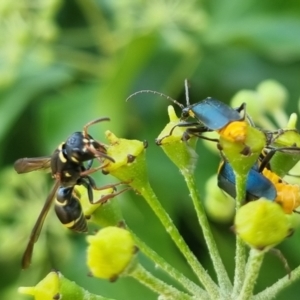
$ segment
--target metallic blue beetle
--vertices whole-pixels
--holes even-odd
[[[264,197],[272,201],[276,200],[277,194],[276,188],[273,183],[261,173],[259,171],[258,165],[254,165],[250,170],[247,178],[246,187],[246,195],[245,200],[248,201],[255,200],[261,197]],[[234,198],[236,197],[236,186],[235,175],[232,168],[228,162],[224,161],[221,165],[218,174],[218,185],[221,189]]]

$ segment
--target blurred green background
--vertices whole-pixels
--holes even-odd
[[[104,140],[104,131],[110,129],[119,136],[150,141],[147,153],[150,179],[154,189],[193,251],[210,273],[214,275],[208,255],[185,184],[178,171],[155,144],[154,140],[168,120],[166,111],[169,101],[152,94],[142,94],[125,103],[125,99],[133,92],[143,89],[160,91],[184,103],[184,79],[188,78],[191,84],[190,95],[191,102],[197,102],[210,95],[227,103],[240,88],[254,89],[262,80],[273,78],[282,83],[289,91],[288,113],[297,110],[300,78],[300,13],[298,1],[218,0],[207,1],[127,0],[118,1],[108,0],[0,0],[0,163],[1,167],[0,196],[0,300],[31,299],[17,294],[17,286],[33,286],[53,268],[60,270],[65,276],[92,292],[121,299],[157,299],[156,295],[131,279],[121,279],[113,284],[88,277],[85,262],[85,236],[71,233],[58,222],[54,213],[50,212],[35,250],[32,266],[26,271],[20,271],[20,260],[31,230],[51,186],[50,176],[40,172],[17,176],[11,167],[17,158],[50,155],[57,145],[89,121],[102,116],[109,116],[112,122],[95,125],[89,130],[96,139]],[[156,218],[141,198],[131,191],[119,197],[126,221],[140,237],[170,263],[194,280],[194,276]],[[234,265],[234,235],[230,230],[231,223],[221,224],[214,222],[212,227],[228,271],[232,278]],[[205,181],[217,171],[218,157],[205,148],[200,140],[198,147],[199,159],[196,174],[200,193],[203,199]],[[267,254],[256,288],[257,292],[286,274],[282,264],[278,258]],[[290,238],[279,246],[293,268],[300,264],[299,233]],[[300,292],[300,285],[296,282],[276,299],[296,299]],[[142,263],[160,277],[168,280],[166,275],[140,254]],[[113,178],[97,174],[96,179],[99,185],[117,181]]]

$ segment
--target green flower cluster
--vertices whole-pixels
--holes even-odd
[[[289,121],[283,116],[282,107],[287,97],[286,90],[279,84],[273,81],[267,81],[260,84],[256,91],[242,91],[233,98],[234,107],[246,103],[237,110],[210,98],[183,109],[182,117],[178,118],[173,107],[169,105],[168,112],[170,121],[157,137],[157,143],[169,158],[179,169],[187,185],[197,216],[216,274],[217,282],[215,282],[189,248],[155,194],[148,180],[146,161],[146,142],[119,138],[109,131],[105,132],[108,143],[105,147],[105,154],[101,169],[104,174],[110,174],[145,199],[164,227],[194,273],[201,285],[196,284],[168,263],[135,235],[132,229],[127,226],[117,201],[108,195],[115,195],[115,184],[94,192],[94,199],[99,199],[96,204],[91,203],[86,187],[76,186],[83,212],[90,222],[102,227],[95,235],[87,236],[87,264],[92,276],[113,281],[121,277],[130,276],[150,288],[163,299],[270,299],[287,285],[287,277],[282,278],[278,283],[257,295],[253,295],[253,290],[265,252],[281,242],[293,232],[293,214],[300,204],[300,187],[287,182],[282,177],[288,174],[300,159],[300,136],[296,128],[296,118],[293,114]],[[221,163],[216,176],[208,181],[206,189],[206,205],[209,215],[226,222],[234,215],[234,232],[237,234],[234,281],[229,278],[210,229],[205,210],[196,187],[194,172],[198,158],[196,145],[199,138],[204,138],[214,145],[221,157]],[[77,295],[74,299],[106,299],[102,297],[90,294],[80,295],[81,288],[72,284],[70,290],[66,290],[63,277],[55,271],[34,288],[19,288],[21,293],[34,295],[36,300],[45,299],[68,299],[70,291]],[[140,251],[181,285],[180,288],[169,285],[146,270],[139,259]],[[264,113],[271,113],[280,124],[287,122],[279,128],[258,128],[256,124],[266,124]],[[300,277],[300,271],[297,269],[291,272],[293,280]],[[263,109],[256,113],[257,103],[264,99]],[[247,263],[246,244],[251,247]],[[224,118],[223,123],[218,120],[214,123],[216,115]],[[202,114],[202,109],[208,109],[206,115]],[[188,110],[188,117],[183,113]]]

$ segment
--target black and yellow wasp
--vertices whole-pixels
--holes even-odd
[[[55,150],[51,156],[38,157],[34,158],[22,158],[17,160],[14,165],[15,170],[19,173],[25,173],[38,170],[46,169],[50,169],[55,182],[49,194],[33,228],[26,248],[22,260],[22,268],[25,269],[30,266],[34,245],[38,239],[39,235],[48,212],[55,198],[55,211],[61,223],[73,231],[82,232],[87,232],[86,218],[83,214],[79,198],[74,189],[75,185],[82,185],[86,187],[89,200],[92,203],[104,202],[126,190],[109,194],[94,202],[93,201],[93,189],[100,190],[111,187],[113,188],[120,183],[108,185],[103,187],[97,187],[94,180],[89,175],[105,167],[105,159],[114,162],[113,158],[107,155],[105,145],[93,139],[87,132],[88,127],[96,123],[110,120],[109,118],[103,117],[87,123],[83,128],[82,132],[76,132],[69,136],[67,140],[59,145]],[[97,159],[100,163],[100,167],[92,168],[93,159]]]

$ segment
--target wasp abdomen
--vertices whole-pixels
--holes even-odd
[[[80,232],[87,232],[87,224],[86,219],[82,211],[82,207],[81,206],[78,198],[76,194],[73,190],[73,187],[60,187],[57,193],[57,196],[55,204],[55,211],[58,218],[62,224],[68,228],[73,231]]]

